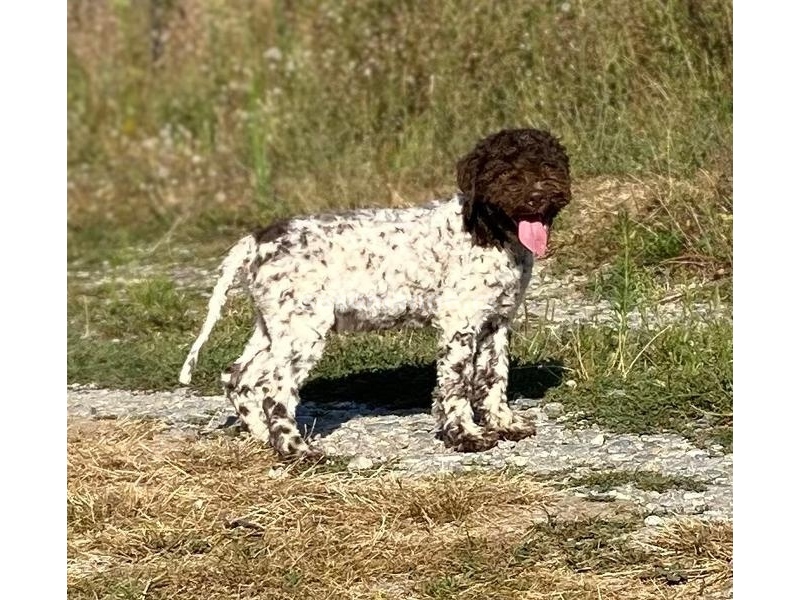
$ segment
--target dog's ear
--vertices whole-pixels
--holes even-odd
[[[474,151],[459,159],[457,166],[457,184],[462,193],[470,198],[474,197],[478,164],[479,160]]]
[[[474,201],[470,195],[464,194],[463,197],[464,199],[462,207],[462,214],[466,225],[470,225],[474,223],[475,210],[474,212],[475,205]]]
[[[480,160],[474,151],[461,158],[457,164],[457,184],[464,198],[462,213],[464,217],[465,224],[467,224],[469,229],[475,224],[477,216],[476,211],[477,204],[482,201],[476,197],[476,182],[479,164]]]

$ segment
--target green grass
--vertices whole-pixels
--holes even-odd
[[[514,551],[515,562],[519,564],[543,562],[555,555],[577,572],[592,570],[603,572],[641,563],[645,552],[627,546],[624,540],[624,535],[635,530],[637,524],[624,521],[574,521],[572,522],[547,522],[535,525],[528,531],[524,541]]]
[[[732,325],[726,321],[693,326],[673,325],[661,333],[647,330],[631,330],[626,332],[625,357],[618,359],[621,332],[615,328],[601,329],[583,327],[570,333],[565,354],[580,376],[574,388],[554,390],[553,398],[565,403],[570,410],[582,412],[585,416],[575,420],[594,422],[613,431],[645,433],[667,430],[701,438],[709,431],[694,431],[694,423],[705,423],[710,427],[732,427]],[[729,444],[731,438],[724,436],[719,440]],[[719,439],[719,431],[711,436]]]
[[[481,0],[467,5],[457,1],[309,0],[243,4],[208,2],[122,2],[68,3],[68,198],[70,231],[79,237],[93,228],[111,225],[145,237],[159,236],[177,225],[176,235],[188,240],[196,233],[300,212],[388,203],[398,197],[415,202],[454,189],[454,161],[484,135],[506,125],[550,127],[566,143],[577,179],[612,174],[693,178],[699,172],[729,172],[732,134],[732,5],[725,0],[567,3]],[[156,21],[150,5],[165,8]]]
[[[697,492],[701,492],[707,489],[707,484],[690,477],[682,476],[666,475],[652,471],[634,471],[617,470],[591,473],[584,476],[571,479],[563,486],[568,487],[588,487],[598,492],[607,492],[615,488],[628,484],[633,484],[636,488],[646,491],[655,491],[661,493],[671,489],[678,489]]]
[[[649,288],[653,287],[653,280],[671,279],[684,282],[704,278],[729,281],[732,263],[732,189],[721,192],[704,187],[677,189],[667,182],[647,190],[652,196],[647,200],[648,208],[637,215],[621,210],[606,227],[605,235],[594,235],[580,244],[580,251],[559,257],[563,268],[578,267],[575,261],[581,258],[595,265],[604,264],[595,277],[595,293],[616,303],[635,304],[638,298],[646,296]]]

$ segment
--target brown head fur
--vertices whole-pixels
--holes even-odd
[[[477,245],[501,247],[508,242],[517,241],[517,226],[520,220],[538,221],[549,227],[558,213],[571,199],[569,159],[565,150],[556,138],[546,131],[534,129],[506,129],[484,138],[457,165],[457,183],[464,197],[464,225]]]

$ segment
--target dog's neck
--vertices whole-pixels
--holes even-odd
[[[519,242],[516,223],[501,210],[488,203],[474,200],[464,195],[460,195],[464,231],[470,235],[474,244],[480,247],[487,248],[493,247],[510,252],[516,259],[521,259],[530,252]]]

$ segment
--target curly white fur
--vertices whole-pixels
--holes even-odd
[[[255,331],[244,352],[222,375],[228,397],[253,435],[270,443],[284,456],[310,455],[315,452],[301,436],[294,421],[299,389],[322,354],[328,330],[382,329],[404,325],[432,324],[441,332],[433,408],[445,444],[459,450],[479,450],[493,446],[500,437],[515,439],[534,433],[533,425],[514,417],[506,402],[508,326],[530,280],[533,256],[516,242],[499,247],[478,246],[464,227],[462,196],[457,195],[451,199],[416,208],[364,210],[345,214],[293,219],[244,238],[234,246],[222,264],[222,274],[214,289],[205,323],[184,364],[179,380],[188,384],[199,351],[217,319],[238,271],[243,273],[257,312]]]

